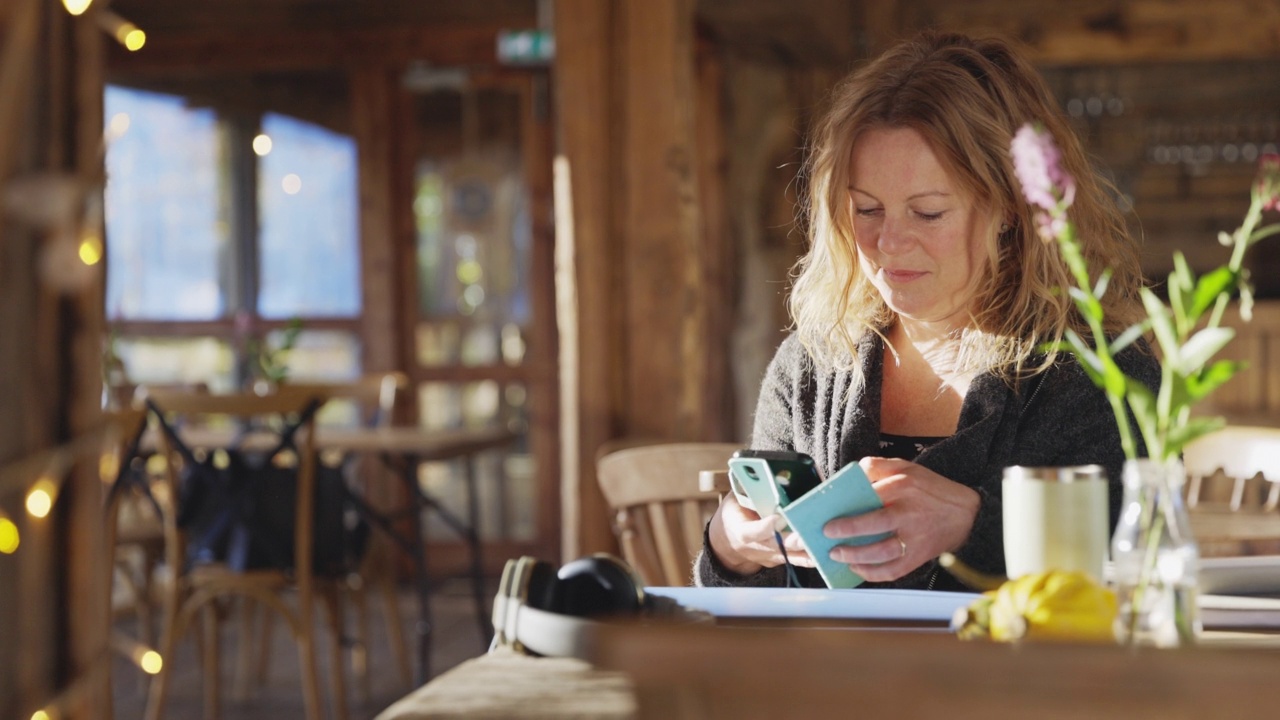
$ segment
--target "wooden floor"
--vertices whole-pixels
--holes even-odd
[[[238,720],[278,720],[304,717],[297,651],[282,622],[276,622],[265,686],[242,702],[229,697],[236,640],[229,626],[223,639],[222,718]],[[433,673],[438,674],[485,651],[477,625],[470,585],[466,580],[450,580],[434,590],[431,600],[435,624],[432,658]],[[388,641],[380,603],[370,603],[370,698],[362,701],[349,672],[347,687],[350,720],[369,719],[414,688],[401,681]],[[201,682],[194,642],[189,639],[179,647],[165,718],[180,720],[198,720],[201,716]],[[142,717],[145,705],[145,682],[140,671],[119,656],[112,665],[115,720],[132,720]],[[400,592],[400,608],[406,632],[411,632],[417,613],[416,596],[406,588]],[[327,644],[321,646],[320,669],[322,692],[328,688]],[[486,590],[486,598],[491,602],[496,586],[496,578]],[[129,629],[129,621],[121,620],[121,629]],[[348,629],[355,626],[349,610]],[[409,637],[409,648],[413,652],[413,637]],[[327,632],[320,636],[327,642]]]

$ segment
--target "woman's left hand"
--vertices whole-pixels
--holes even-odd
[[[883,582],[898,579],[944,552],[957,550],[968,539],[981,501],[977,492],[910,461],[889,458],[865,457],[859,463],[886,507],[858,516],[837,518],[824,525],[824,533],[831,538],[845,538],[891,532],[893,536],[881,541],[861,546],[838,545],[831,553],[832,559],[849,564],[854,571],[869,581]]]

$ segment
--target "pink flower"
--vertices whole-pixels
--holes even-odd
[[[1267,153],[1260,158],[1258,175],[1256,183],[1256,190],[1262,202],[1263,210],[1280,210],[1280,154]]]
[[[1063,234],[1066,230],[1068,222],[1065,214],[1052,215],[1048,212],[1037,212],[1035,216],[1036,226],[1037,231],[1041,239],[1047,242],[1053,240]]]
[[[1073,177],[1061,168],[1061,155],[1052,138],[1046,131],[1028,122],[1018,130],[1011,143],[1011,152],[1016,172],[1026,198],[1032,205],[1057,214],[1070,206],[1074,196],[1075,186]]]

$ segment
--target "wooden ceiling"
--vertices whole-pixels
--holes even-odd
[[[499,30],[549,26],[553,0],[112,0],[110,8],[148,31],[148,44],[141,53],[127,53],[112,43],[109,68],[111,81],[187,95],[193,103],[249,112],[288,107],[291,113],[341,130],[344,120],[345,74],[350,68],[370,64],[396,68],[413,59],[438,67],[495,63],[494,48]],[[687,0],[695,3],[701,32],[725,52],[793,65],[845,67],[917,28],[931,26],[974,33],[997,32],[1019,39],[1042,66],[1130,65],[1154,62],[1245,60],[1280,60],[1280,1],[1261,0],[964,0]]]
[[[726,47],[802,63],[844,63],[862,57],[915,28],[930,26],[970,32],[998,32],[1022,40],[1042,64],[1128,63],[1154,61],[1280,58],[1280,3],[1270,0],[981,0],[692,0],[704,29]],[[555,0],[216,0],[113,0],[111,8],[149,31],[151,47],[136,58],[118,60],[131,66],[146,65],[143,54],[173,66],[195,69],[199,64],[232,65],[249,61],[284,66],[323,64],[370,46],[385,52],[399,50],[445,61],[480,43],[492,46],[495,29],[546,26]],[[226,52],[227,47],[241,47],[245,52]]]
[[[1022,41],[1041,65],[1055,65],[1280,58],[1280,4],[1271,0],[967,0],[806,0],[799,2],[777,2],[773,0],[698,0],[699,14],[725,44],[802,60],[849,60],[863,57],[915,28],[930,27],[973,33],[998,33]]]

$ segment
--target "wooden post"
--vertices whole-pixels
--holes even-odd
[[[360,247],[362,268],[362,365],[367,372],[391,371],[401,368],[402,316],[400,262],[396,241],[397,225],[393,201],[396,189],[395,178],[400,167],[395,161],[389,125],[397,115],[394,110],[395,76],[391,70],[380,63],[371,61],[358,67],[350,73],[351,116],[354,136],[359,148]]]
[[[595,454],[604,442],[615,437],[697,440],[708,439],[708,415],[721,411],[705,402],[711,355],[724,352],[709,330],[706,253],[699,196],[693,1],[659,0],[644,3],[566,0],[556,3],[556,70],[560,154],[556,165],[558,314],[560,319],[563,466],[563,552],[566,557],[616,547],[608,525],[608,511],[595,483]]]
[[[82,192],[68,213],[48,226],[0,213],[0,334],[5,340],[0,361],[0,466],[80,437],[99,421],[103,326],[101,261],[69,287],[58,287],[40,260],[54,241],[79,243],[86,233],[102,233],[100,207],[102,174],[103,35],[91,16],[71,18],[59,4],[22,0],[1,12],[0,84],[8,111],[0,110],[0,189],[6,190],[47,172],[64,177]],[[78,457],[79,466],[68,474],[50,514],[43,518],[14,517],[22,532],[17,554],[0,559],[0,641],[6,649],[0,668],[0,714],[28,713],[57,699],[57,713],[66,718],[102,717],[111,704],[106,669],[107,607],[104,568],[109,567],[101,532],[101,494],[95,455],[91,450]],[[20,512],[23,477],[5,500],[8,512]]]
[[[611,41],[615,3],[596,0],[559,0],[556,5],[555,32],[557,43],[555,66],[559,155],[555,159],[556,255],[557,314],[560,328],[560,370],[562,466],[562,556],[570,559],[590,549],[611,547],[606,506],[594,480],[594,455],[597,447],[614,435],[614,409],[617,404],[616,358],[613,349],[614,262],[612,176],[611,156],[614,120]]]

